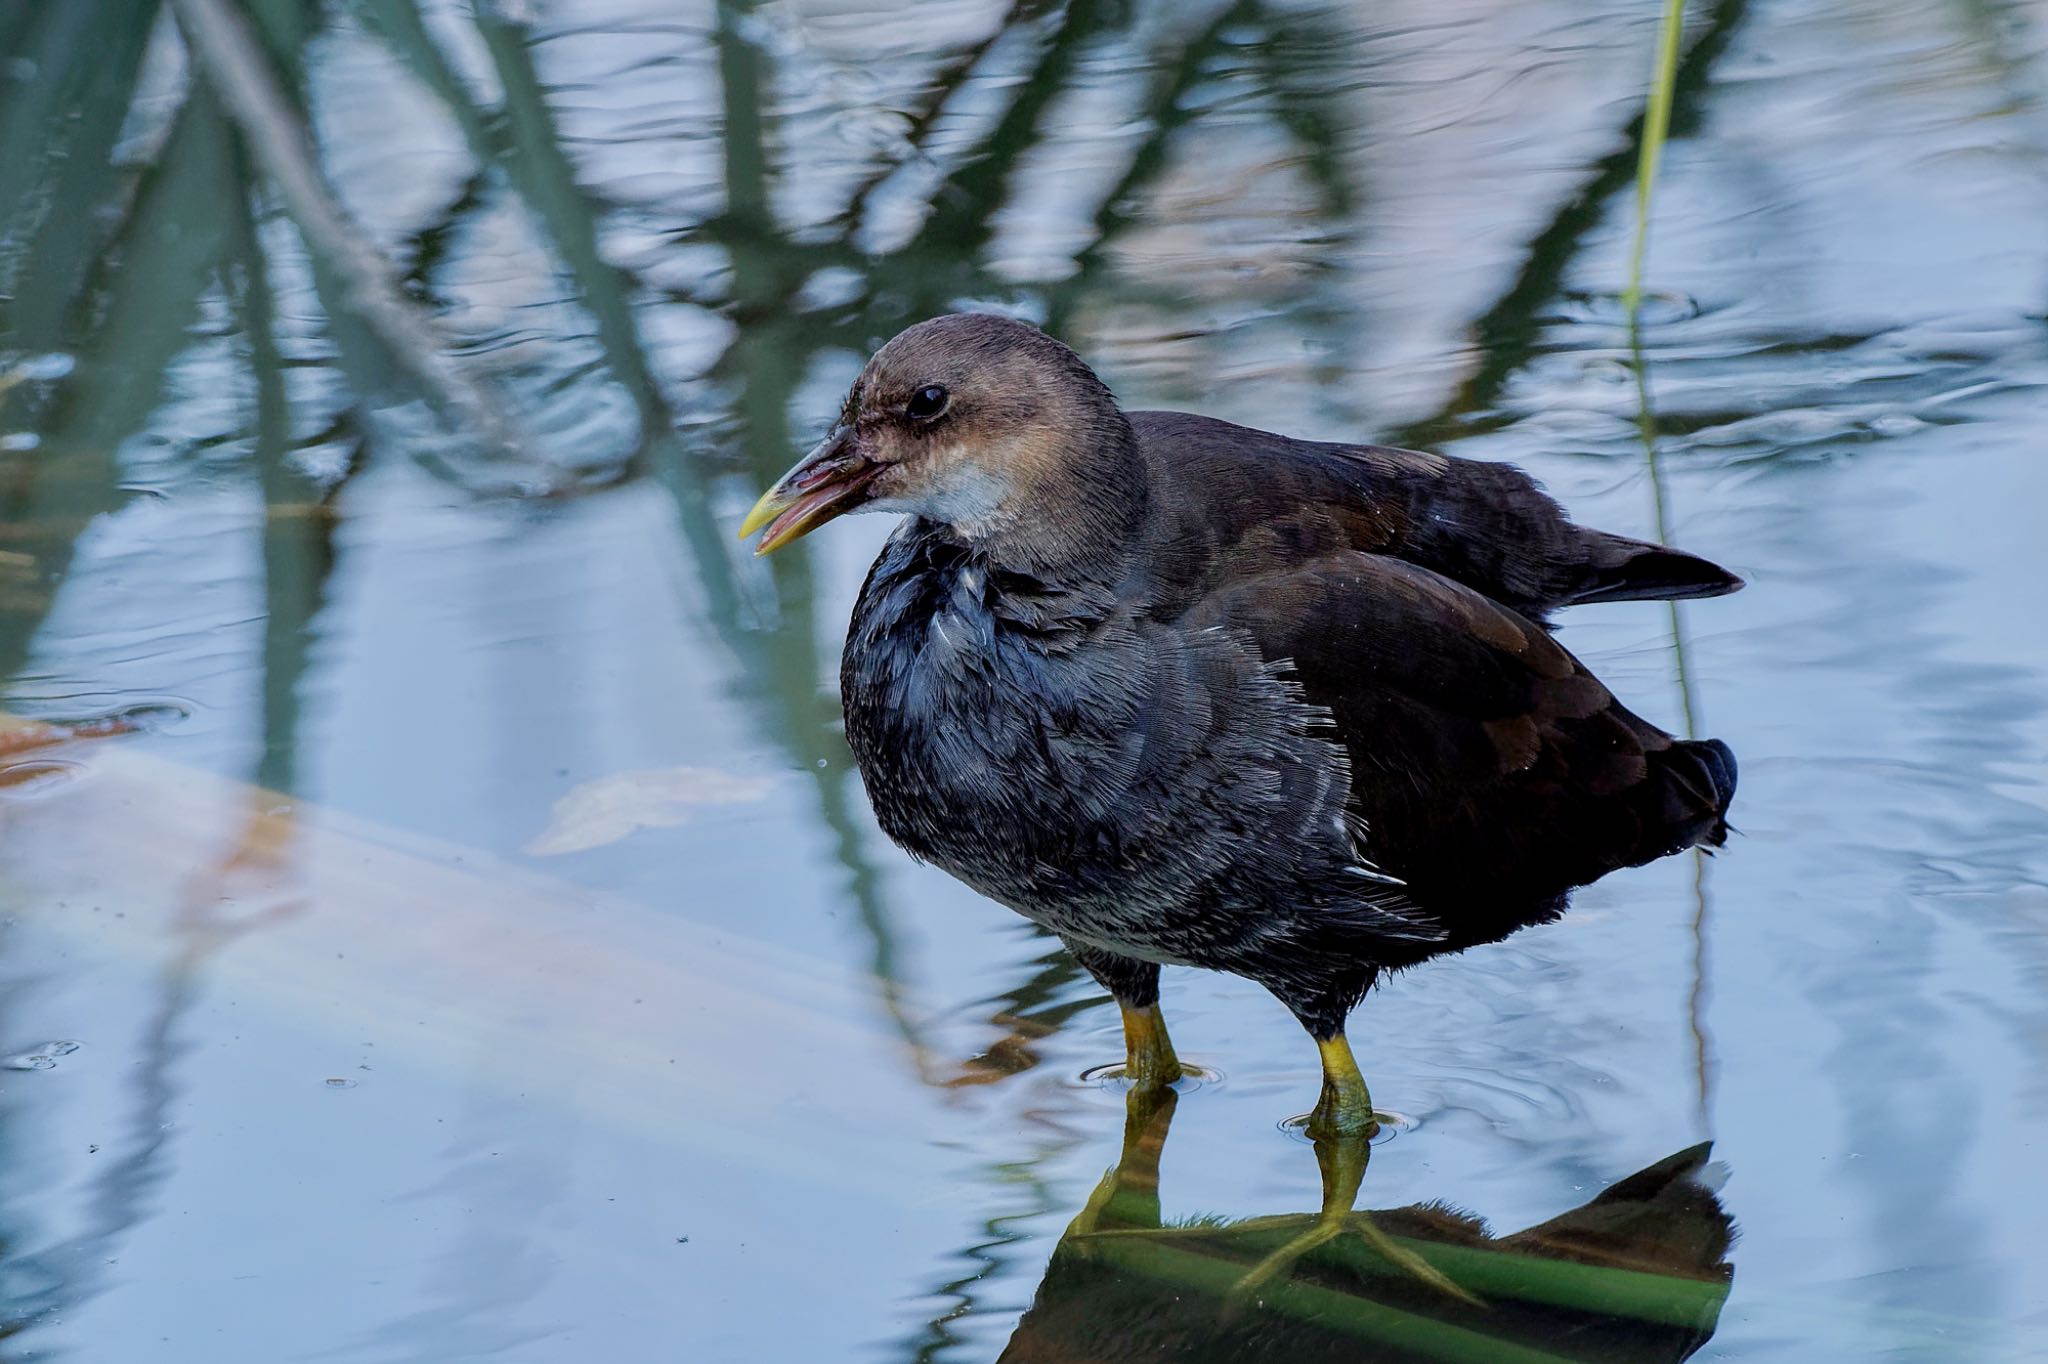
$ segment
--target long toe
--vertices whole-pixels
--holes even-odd
[[[1319,1218],[1310,1228],[1260,1260],[1235,1283],[1226,1298],[1225,1311],[1227,1316],[1235,1316],[1261,1301],[1263,1293],[1277,1280],[1285,1278],[1303,1256],[1334,1239],[1343,1232],[1343,1223]]]

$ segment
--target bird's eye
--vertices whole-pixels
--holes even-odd
[[[945,411],[949,401],[949,391],[942,386],[934,384],[924,386],[915,391],[908,400],[905,410],[909,417],[916,420],[931,420]]]

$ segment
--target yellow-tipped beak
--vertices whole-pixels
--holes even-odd
[[[764,493],[740,524],[738,534],[741,539],[763,532],[755,553],[765,555],[799,538],[866,500],[868,486],[883,467],[858,455],[846,428],[838,429]]]
[[[763,493],[747,514],[738,529],[738,538],[745,540],[767,525],[778,514],[789,505],[779,484]]]

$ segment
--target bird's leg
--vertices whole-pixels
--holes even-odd
[[[1345,1037],[1345,1019],[1377,980],[1377,966],[1357,965],[1337,971],[1309,989],[1285,978],[1263,981],[1314,1038],[1320,1053],[1323,1080],[1319,1099],[1307,1122],[1308,1135],[1316,1139],[1346,1137],[1371,1138],[1378,1126],[1369,1091]]]
[[[1442,1292],[1474,1306],[1484,1305],[1422,1258],[1381,1231],[1369,1215],[1352,1211],[1370,1157],[1370,1139],[1356,1134],[1317,1138],[1316,1148],[1322,1179],[1322,1204],[1311,1226],[1265,1257],[1239,1280],[1229,1294],[1228,1306],[1233,1312],[1256,1300],[1259,1293],[1276,1278],[1282,1277],[1304,1256],[1349,1231],[1355,1233],[1390,1264]]]
[[[1378,1123],[1368,1088],[1344,1034],[1341,1030],[1328,1037],[1316,1039],[1322,1062],[1323,1080],[1319,1100],[1309,1118],[1307,1130],[1317,1140],[1349,1138],[1368,1139],[1377,1131]]]
[[[1066,1238],[1084,1237],[1101,1231],[1106,1219],[1113,1229],[1160,1227],[1159,1166],[1163,1147],[1179,1095],[1169,1087],[1135,1087],[1126,1095],[1126,1120],[1118,1162],[1103,1177],[1066,1232]]]
[[[1183,1068],[1175,1053],[1159,1008],[1159,965],[1118,954],[1067,938],[1065,943],[1078,962],[1111,993],[1120,1010],[1126,1047],[1125,1075],[1138,1089],[1170,1086],[1183,1076]]]
[[[1184,1073],[1173,1047],[1157,1002],[1137,1007],[1119,999],[1127,1055],[1124,1073],[1138,1090],[1161,1090],[1178,1081]]]

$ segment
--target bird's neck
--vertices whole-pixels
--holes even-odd
[[[993,567],[1059,585],[1112,584],[1125,574],[1152,496],[1147,473],[1128,422],[1119,411],[1086,442],[1066,451],[1057,477],[1042,478],[1024,492],[1012,514],[974,539],[969,548]]]

